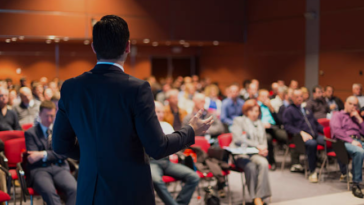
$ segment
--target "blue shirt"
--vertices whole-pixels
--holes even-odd
[[[259,100],[258,102],[259,107],[260,105],[261,113],[261,121],[264,123],[270,123],[272,125],[276,125],[276,123],[273,117],[269,108],[261,102]]]
[[[47,127],[46,127],[40,123],[39,124],[42,130],[42,132],[45,138],[48,139],[48,135],[47,132],[49,128]],[[47,160],[47,153],[48,152],[44,151],[44,156],[42,160],[44,162],[48,161]]]
[[[222,106],[221,113],[220,117],[222,122],[228,125],[232,125],[233,123],[233,119],[238,116],[242,116],[243,112],[242,111],[242,106],[244,105],[245,101],[239,98],[238,97],[235,103],[231,98],[227,98],[222,101]]]
[[[216,101],[212,100],[210,100],[209,110],[210,109],[217,110],[217,106]]]

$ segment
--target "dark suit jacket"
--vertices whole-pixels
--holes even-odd
[[[48,167],[51,163],[56,164],[57,164],[61,167],[67,169],[69,169],[68,164],[65,159],[66,159],[66,156],[63,156],[55,153],[49,145],[47,140],[45,137],[39,124],[38,125],[31,128],[27,130],[24,134],[25,134],[25,138],[26,146],[27,151],[46,151],[47,153],[47,160],[48,161],[44,162],[41,160],[38,161],[33,164],[28,164],[27,168],[29,169],[30,173],[30,178],[31,178],[29,182],[31,186],[33,181],[33,177],[38,170],[38,168]]]
[[[147,154],[155,159],[160,159],[178,151],[194,143],[194,132],[191,126],[184,127],[180,130],[169,135],[164,135],[156,116],[153,96],[149,83],[138,79],[124,73],[120,68],[110,65],[101,64],[95,66],[92,70],[77,77],[65,81],[62,87],[59,107],[53,132],[53,149],[60,154],[73,155],[77,154],[75,140],[77,135],[80,149],[80,161],[77,197],[77,205],[129,204],[138,205],[155,205],[155,199],[149,163],[149,158]]]

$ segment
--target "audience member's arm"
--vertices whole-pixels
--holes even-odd
[[[210,135],[214,135],[215,136],[220,134],[224,132],[224,127],[222,123],[216,116],[217,115],[212,115],[213,117],[213,121],[214,121],[210,128],[209,128],[208,132]]]
[[[139,89],[136,96],[134,106],[134,117],[136,128],[137,133],[148,155],[156,159],[159,159],[174,153],[184,148],[194,144],[194,140],[195,134],[194,129],[189,125],[184,127],[180,130],[168,135],[164,135],[159,122],[155,113],[155,107],[154,102],[149,83],[145,82]]]
[[[330,122],[331,133],[334,133],[334,137],[338,139],[343,140],[343,141],[351,143],[354,140],[349,136],[347,135],[344,129],[342,129],[342,119],[340,113],[336,114],[334,114],[331,119]]]
[[[283,114],[283,120],[284,128],[288,133],[293,134],[298,134],[302,131],[301,130],[293,126],[293,118],[291,113],[289,109],[288,111],[287,108]]]
[[[220,118],[223,124],[224,123],[229,125],[233,124],[233,120],[228,118],[227,113],[228,113],[227,110],[228,109],[226,101],[223,101],[222,105]]]
[[[65,89],[67,89],[68,84],[67,81],[62,85],[61,96],[62,96],[58,103],[59,109],[56,116],[56,120],[53,128],[52,143],[53,150],[58,154],[65,155],[76,160],[80,158],[80,154],[79,145],[75,142],[77,142],[76,135],[72,127],[66,114],[63,100],[65,100],[64,98],[67,94]],[[68,92],[72,92],[71,89],[68,89]]]

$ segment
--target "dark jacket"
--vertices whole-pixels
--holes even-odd
[[[323,128],[317,121],[314,117],[312,112],[309,110],[304,108],[305,114],[306,112],[307,119],[310,125],[310,126],[307,124],[305,119],[300,106],[297,106],[293,104],[290,104],[285,110],[283,114],[283,118],[284,128],[289,134],[298,134],[302,131],[304,131],[310,134],[314,137],[318,137],[318,133],[323,133]]]
[[[155,205],[155,200],[148,155],[156,159],[160,159],[176,152],[194,143],[194,132],[191,126],[184,127],[180,130],[165,136],[155,113],[154,99],[149,83],[138,79],[126,74],[118,67],[111,65],[101,64],[95,66],[92,70],[72,79],[65,81],[62,87],[60,101],[53,132],[53,148],[57,153],[75,157],[78,153],[81,157],[78,181],[77,205],[129,204],[138,205]],[[79,154],[75,143],[77,137],[80,149]]]
[[[38,125],[33,127],[29,129],[24,133],[26,146],[27,151],[46,151],[47,153],[47,159],[44,163],[42,159],[32,164],[27,164],[30,172],[30,176],[31,178],[30,183],[32,183],[33,179],[33,177],[37,171],[38,168],[44,167],[48,167],[51,163],[56,164],[67,169],[69,167],[66,161],[66,156],[60,155],[55,153],[52,149],[44,135],[42,130],[39,124]]]
[[[6,115],[4,117],[0,112],[0,131],[17,130],[22,130],[21,126],[20,126],[18,117],[16,113],[12,110],[9,110],[8,108]],[[1,110],[0,111],[1,112]]]
[[[330,100],[334,100],[338,107],[339,112],[340,111],[344,109],[344,105],[343,101],[339,98],[335,96],[333,96],[328,100],[332,101]]]
[[[318,119],[325,118],[327,117],[327,113],[330,113],[330,108],[325,99],[324,98],[321,98],[317,99],[310,99],[307,103],[306,109],[307,107],[307,109],[312,111],[315,118]]]

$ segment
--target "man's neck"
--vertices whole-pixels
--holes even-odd
[[[124,65],[124,60],[118,59],[113,60],[109,59],[100,59],[96,62],[101,62],[114,63],[118,64],[122,66]]]

